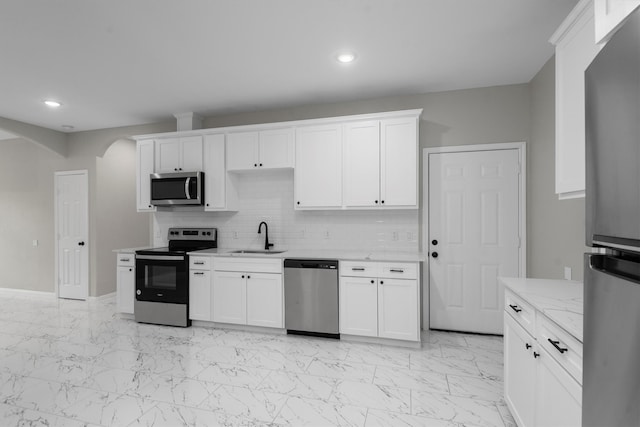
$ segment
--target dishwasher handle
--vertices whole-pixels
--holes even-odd
[[[284,259],[284,268],[291,268],[314,269],[338,269],[338,260],[326,260],[304,259]]]

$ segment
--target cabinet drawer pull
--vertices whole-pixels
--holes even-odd
[[[365,268],[358,267],[354,267],[353,266],[352,271],[365,271]]]
[[[516,305],[510,304],[509,306],[514,312],[518,313],[522,311],[522,309],[521,309]]]
[[[395,273],[404,273],[404,270],[402,269],[390,269],[390,272]]]
[[[555,341],[550,338],[548,338],[548,342],[549,342],[562,354],[568,351],[568,348],[562,348],[559,346],[560,342],[561,341]]]
[[[193,263],[196,265],[204,265],[204,262],[200,261],[197,261]]]
[[[204,275],[204,272],[194,272],[195,275]]]
[[[120,261],[123,262],[130,262],[130,258],[121,258]]]

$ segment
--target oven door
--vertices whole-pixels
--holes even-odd
[[[146,301],[184,304],[188,304],[188,257],[185,255],[136,255],[136,299],[139,301]]]

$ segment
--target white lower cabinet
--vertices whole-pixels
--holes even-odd
[[[416,341],[420,341],[419,326],[419,292],[418,279],[419,265],[412,263],[391,264],[387,263],[345,261],[340,263],[340,334]]]
[[[212,299],[213,307],[213,321],[218,322],[236,324],[246,324],[246,275],[236,272],[214,271]]]
[[[419,313],[417,301],[419,301],[418,292],[418,280],[384,278],[378,280],[378,336],[382,338],[387,338],[411,341],[419,340]]]
[[[194,320],[211,321],[211,278],[210,261],[208,257],[198,257],[190,256],[189,286],[189,318]]]
[[[377,303],[378,295],[378,290],[377,279],[371,278],[341,276],[339,285],[340,291],[340,298],[339,302],[340,308],[339,320],[341,333],[351,335],[376,337],[378,334],[378,307]]]
[[[505,399],[518,426],[523,427],[534,426],[535,368],[536,363],[533,353],[534,338],[508,314],[504,313],[504,368],[505,372],[504,379]]]
[[[117,256],[117,310],[121,313],[134,314],[135,287],[135,253],[118,253]]]
[[[582,386],[577,377],[581,380],[581,373],[570,372],[573,360],[581,360],[582,347],[578,341],[565,336],[565,332],[555,325],[549,327],[550,322],[541,312],[535,312],[534,317],[535,331],[534,336],[526,330],[523,323],[522,311],[506,308],[504,316],[504,384],[505,400],[518,426],[522,427],[543,426],[581,426],[581,406]],[[507,290],[505,298],[514,299],[513,294]]]
[[[549,352],[541,348],[537,360],[536,372],[535,419],[535,425],[547,427],[566,426],[581,426],[582,398],[582,388],[553,358]]]
[[[273,260],[262,258],[251,259],[247,258],[215,258],[214,263],[213,283],[211,299],[213,310],[212,320],[216,322],[277,328],[284,328],[283,300],[282,259]]]
[[[249,273],[247,278],[246,285],[246,304],[247,324],[250,325],[277,328],[282,328],[284,324],[283,319],[283,283],[281,274],[263,273]]]

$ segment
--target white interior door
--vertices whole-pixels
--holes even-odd
[[[520,226],[523,216],[520,197],[520,155],[518,149],[431,153],[428,158],[428,240],[424,247],[429,250],[430,328],[438,329],[498,334],[503,332],[503,319],[502,314],[504,302],[503,290],[497,280],[497,276],[520,276],[521,245]]]
[[[80,299],[85,300],[88,296],[89,278],[88,253],[89,249],[88,234],[88,176],[87,171],[75,171],[71,172],[56,172],[55,177],[57,266],[57,274],[58,294],[59,298]]]

